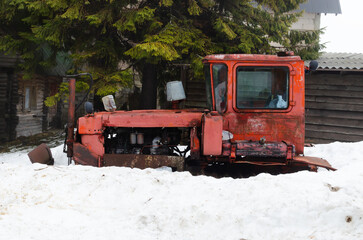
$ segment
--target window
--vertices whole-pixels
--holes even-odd
[[[205,64],[204,67],[204,73],[206,86],[206,90],[207,104],[208,109],[212,110],[213,108],[212,92],[211,85],[211,81],[210,66],[209,64]]]
[[[23,103],[24,111],[27,111],[36,110],[37,106],[36,105],[36,87],[34,86],[25,86],[24,89],[24,101]]]
[[[237,108],[242,109],[286,109],[288,106],[288,94],[289,72],[288,67],[246,67],[237,67]]]
[[[227,75],[228,73],[227,66],[223,64],[214,64],[212,68],[213,74],[213,79],[214,93],[215,99],[216,109],[219,113],[223,113],[226,109],[227,105]]]
[[[208,108],[212,110],[213,108],[213,100],[211,78],[211,74],[213,77],[213,90],[214,96],[215,110],[221,113],[225,112],[227,105],[227,85],[228,69],[225,64],[212,64],[212,75],[211,73],[209,64],[204,64],[204,72],[206,83],[206,91]]]

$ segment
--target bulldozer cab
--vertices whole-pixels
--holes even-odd
[[[239,111],[248,110],[279,110],[288,109],[289,105],[290,85],[290,67],[287,65],[274,65],[270,63],[263,64],[259,63],[254,66],[247,62],[239,61],[241,62],[234,62],[235,66],[228,62],[205,62],[204,69],[206,85],[207,104],[209,109],[213,111],[217,111],[221,114],[225,113],[228,109],[228,105],[232,105],[230,109]],[[229,99],[234,101],[227,101]],[[230,84],[231,88],[228,87]]]
[[[209,55],[204,58],[204,69],[205,75],[208,107],[214,114],[218,114],[223,117],[223,130],[227,131],[233,134],[233,141],[245,141],[258,142],[265,138],[267,142],[288,142],[295,145],[297,153],[303,154],[304,136],[305,129],[304,126],[305,112],[304,93],[304,62],[297,56],[258,55],[246,54],[223,54],[221,55]]]

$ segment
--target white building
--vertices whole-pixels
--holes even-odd
[[[295,23],[292,25],[291,29],[298,30],[306,31],[313,30],[320,30],[320,20],[322,14],[340,14],[342,13],[340,4],[340,0],[307,0],[306,3],[300,5],[300,10],[304,10],[303,16]]]

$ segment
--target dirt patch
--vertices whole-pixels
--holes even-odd
[[[12,152],[17,151],[28,149],[32,149],[39,145],[43,143],[47,144],[50,148],[57,146],[63,143],[64,141],[65,135],[64,130],[58,129],[53,129],[42,133],[31,136],[25,137],[20,137],[13,141],[7,142],[0,142],[0,153]]]

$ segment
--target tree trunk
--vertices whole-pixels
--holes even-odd
[[[155,64],[146,63],[143,69],[142,74],[142,88],[141,101],[141,105],[142,109],[156,109],[157,97],[157,65]]]

